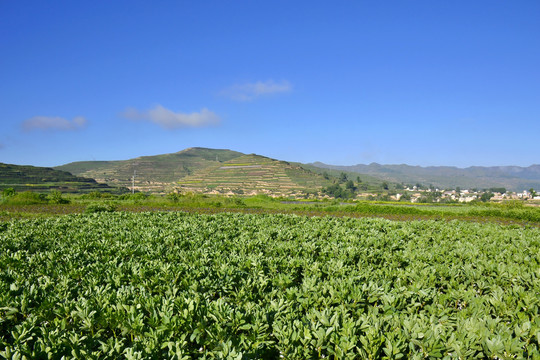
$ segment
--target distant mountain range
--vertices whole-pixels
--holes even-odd
[[[425,167],[405,165],[384,165],[373,163],[366,165],[361,164],[348,166],[331,165],[318,162],[309,164],[320,168],[366,174],[388,181],[414,185],[418,183],[427,186],[431,184],[437,187],[446,189],[459,187],[463,189],[470,188],[486,189],[496,187],[503,187],[509,190],[516,191],[527,190],[531,188],[540,189],[540,165],[532,165],[528,167],[510,166],[481,167],[477,166],[462,168],[443,166],[435,166]]]

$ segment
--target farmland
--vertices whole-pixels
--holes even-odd
[[[540,207],[515,201],[506,202],[502,204],[490,203],[456,204],[416,204],[392,202],[321,200],[307,200],[284,198],[273,198],[265,195],[251,196],[230,196],[195,194],[170,194],[166,196],[146,195],[141,193],[117,195],[95,192],[83,195],[62,195],[58,198],[49,195],[25,192],[5,197],[0,202],[0,221],[25,218],[48,217],[74,213],[84,213],[88,207],[99,206],[128,212],[159,211],[184,211],[202,213],[237,212],[246,213],[281,213],[314,216],[381,217],[394,220],[459,220],[540,226]]]
[[[540,231],[537,227],[454,221],[393,221],[371,218],[312,217],[280,214],[201,214],[182,212],[105,213],[77,214],[29,220],[16,220],[0,223],[0,356],[36,358],[174,358],[291,359],[344,358],[535,358],[540,356],[540,293]]]

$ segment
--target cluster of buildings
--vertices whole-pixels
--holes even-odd
[[[482,195],[487,194],[488,201],[520,200],[540,200],[540,194],[539,194],[525,190],[521,192],[515,192],[507,191],[503,193],[499,192],[492,192],[488,190],[484,191],[472,190],[465,189],[465,190],[422,189],[421,189],[420,189],[415,186],[404,188],[407,193],[401,194],[397,194],[391,197],[394,200],[400,200],[407,194],[407,199],[409,196],[412,203],[417,202],[423,198],[429,197],[433,198],[434,202],[454,201],[461,202],[470,202],[476,200],[483,200]]]
[[[540,194],[534,194],[526,190],[522,191],[524,192],[507,192],[503,194],[499,193],[494,193],[494,197],[491,198],[491,200],[526,200],[530,199],[535,200],[540,200]]]

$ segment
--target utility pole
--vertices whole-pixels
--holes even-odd
[[[135,169],[132,177],[132,194],[134,194],[135,178],[136,174],[136,170]]]

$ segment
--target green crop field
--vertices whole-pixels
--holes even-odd
[[[436,221],[398,221],[285,215],[254,215],[225,213],[208,215],[168,212],[139,213],[115,212],[71,215],[33,220],[16,220],[0,223],[0,356],[5,358],[156,359],[291,359],[506,358],[538,358],[540,354],[540,229],[535,227]]]

